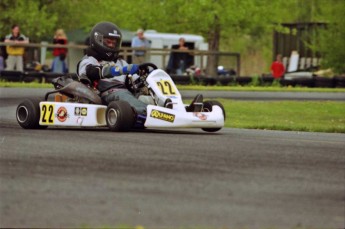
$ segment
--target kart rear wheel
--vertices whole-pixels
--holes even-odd
[[[34,99],[27,99],[25,100],[17,106],[16,113],[16,118],[18,123],[22,128],[27,129],[43,129],[48,127],[39,125],[40,113],[40,109],[39,102],[40,104],[40,99],[36,98]]]
[[[130,104],[124,101],[114,101],[110,103],[109,104],[106,111],[106,121],[108,126],[111,131],[118,132],[124,132],[128,131],[133,127],[135,119],[134,116],[134,112]]]
[[[212,112],[212,106],[215,105],[219,106],[222,110],[223,112],[224,120],[225,122],[226,116],[225,110],[223,106],[220,102],[219,102],[215,100],[210,100],[212,101],[207,101],[203,102],[203,110],[201,111],[206,112]],[[215,132],[220,130],[222,128],[203,128],[201,129],[207,132]]]

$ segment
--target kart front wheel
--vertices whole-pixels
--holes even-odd
[[[130,104],[124,101],[114,101],[110,103],[109,104],[106,111],[106,121],[108,126],[111,131],[118,132],[125,132],[130,130],[133,126],[135,120],[134,117],[134,112]]]
[[[215,100],[210,100],[212,101],[207,101],[203,102],[203,110],[201,111],[206,112],[212,112],[212,106],[214,105],[219,106],[222,110],[224,118],[224,122],[226,118],[226,115],[225,110],[223,106],[220,102],[219,102]],[[207,132],[215,132],[220,130],[222,128],[203,128],[201,129]]]
[[[43,129],[48,127],[46,126],[41,126],[39,125],[40,113],[40,109],[39,102],[40,104],[40,99],[36,98],[34,99],[27,99],[25,100],[17,106],[16,113],[16,118],[18,123],[22,128],[27,129]]]

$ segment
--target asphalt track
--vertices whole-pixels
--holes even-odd
[[[80,227],[114,227],[142,225],[146,228],[293,228],[345,228],[345,134],[339,134],[248,130],[225,128],[216,133],[207,133],[197,129],[167,130],[146,130],[123,133],[111,133],[106,128],[88,129],[49,128],[45,130],[25,130],[20,128],[15,119],[15,109],[22,97],[35,96],[36,90],[26,91],[0,88],[0,227],[43,227],[47,228]]]

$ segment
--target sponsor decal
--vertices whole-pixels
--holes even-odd
[[[76,122],[78,123],[76,124],[82,125],[84,118],[82,117],[78,117]]]
[[[75,116],[87,116],[87,107],[75,107],[75,111],[74,112]]]
[[[74,111],[75,116],[79,116],[80,114],[80,108],[79,107],[75,107],[75,113]]]
[[[175,118],[175,115],[160,111],[153,109],[151,112],[150,117],[162,120],[164,121],[171,122],[173,123]]]
[[[204,114],[199,112],[195,112],[193,113],[195,117],[199,118],[201,120],[207,120],[207,115]]]
[[[67,121],[66,120],[68,117],[67,109],[64,107],[59,107],[59,109],[57,111],[57,119],[61,122]]]
[[[119,35],[117,31],[115,30],[114,29],[113,33],[108,33],[109,36],[112,36],[119,37]]]
[[[81,116],[87,116],[87,109],[88,108],[85,107],[81,108]]]

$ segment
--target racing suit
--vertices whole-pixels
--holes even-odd
[[[116,62],[112,61],[98,61],[95,57],[86,55],[80,62],[78,66],[77,72],[82,82],[87,82],[91,85],[95,85],[96,88],[100,93],[102,100],[105,104],[109,104],[112,101],[122,100],[127,102],[135,109],[138,114],[146,115],[146,110],[147,104],[139,100],[126,88],[125,83],[125,74],[114,76],[114,69],[121,69],[127,66],[131,66],[125,61],[119,58]],[[133,78],[136,79],[139,75],[134,75]]]

